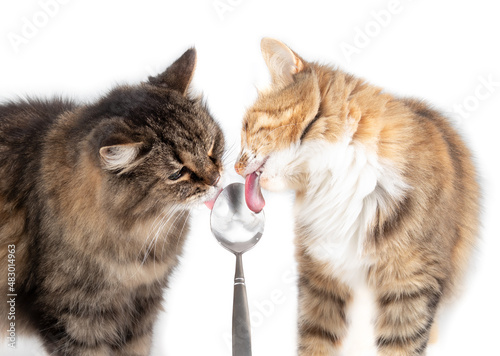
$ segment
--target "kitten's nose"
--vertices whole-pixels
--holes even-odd
[[[246,165],[247,160],[248,162],[248,156],[246,152],[242,151],[239,156],[235,164],[234,168],[237,174],[244,176]]]
[[[239,162],[236,162],[234,167],[237,174],[242,175],[242,177],[244,172],[245,166],[241,161],[237,161]]]
[[[208,176],[205,182],[210,185],[213,186],[217,186],[218,182],[219,183],[221,176],[218,171],[215,171],[208,175]]]
[[[217,173],[217,175],[211,184],[212,186],[216,186],[219,182],[221,177],[220,174]]]

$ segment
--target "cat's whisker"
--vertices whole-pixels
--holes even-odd
[[[168,217],[168,213],[162,212],[157,216],[157,217],[152,225],[148,234],[144,240],[141,247],[138,252],[138,257],[139,257],[141,253],[148,243],[148,242],[152,237],[155,230],[164,219]],[[143,258],[143,262],[140,264],[142,265],[147,257],[147,254],[145,253]]]
[[[232,168],[236,162],[238,158],[238,154],[236,154],[229,156],[225,157],[222,161],[222,165],[224,166],[224,169]]]
[[[152,242],[150,244],[144,258],[143,263],[144,264],[151,251],[152,245],[153,244],[155,244],[164,228],[169,222],[169,221],[175,214],[179,210],[175,210],[175,212],[171,214],[157,230]],[[163,234],[164,236],[168,236],[172,227],[173,227],[179,218],[182,214],[183,213],[181,213],[177,215],[175,219],[171,224],[170,228],[167,232]]]
[[[181,212],[176,218],[176,220],[171,225],[166,233],[166,235],[168,235],[173,227],[175,226],[175,222],[177,222],[177,220],[183,216],[184,212]],[[162,253],[163,251],[164,246],[167,241],[168,240],[164,240],[164,242],[162,246]]]
[[[162,219],[158,219],[152,226],[149,233],[147,239],[146,237],[146,242],[151,238],[153,238],[158,234],[161,229],[161,227],[164,223],[166,219],[167,221],[174,213],[175,209],[171,208],[166,212],[164,212],[160,215]]]
[[[168,215],[171,210],[171,209],[167,211],[161,211],[156,217],[151,225],[151,227],[148,234],[145,239],[138,253],[140,255],[141,252],[149,240],[150,237],[156,226],[158,226],[164,218],[162,215]],[[133,234],[130,234],[126,242],[128,243],[133,238]]]
[[[151,226],[150,231],[146,239],[146,241],[154,234],[152,233],[157,234],[158,230],[167,218],[168,218],[174,214],[177,208],[177,204],[173,204],[173,205],[169,207],[167,211],[162,211],[157,217]]]
[[[184,229],[186,225],[189,220],[189,219],[191,212],[189,209],[183,225],[178,235],[176,246],[175,250],[177,250],[182,234]]]
[[[166,235],[168,235],[174,226],[178,219],[182,218],[182,217],[185,213],[185,211],[180,213],[179,214],[176,218],[175,220],[171,225],[166,233]]]
[[[234,141],[230,146],[225,149],[225,152],[231,151],[235,148],[236,144],[236,141]]]
[[[221,160],[224,162],[228,160],[229,159],[233,159],[235,160],[237,158],[239,149],[238,148],[236,145],[238,143],[234,142],[224,153]]]
[[[225,150],[222,156],[221,160],[223,161],[235,152],[236,152],[236,142],[234,142],[230,147]]]
[[[143,262],[142,260],[141,267],[145,263],[148,257],[151,250],[151,247],[154,242],[158,237],[163,229],[163,228],[168,222],[175,214],[175,211],[172,211],[172,212],[165,216],[159,223],[155,229],[152,230],[150,234],[146,240],[144,245],[143,246],[150,240],[151,240],[148,245],[144,253]],[[153,231],[157,231],[154,233],[153,235]],[[141,250],[142,252],[142,247]]]
[[[146,242],[149,237],[151,232],[154,228],[159,220],[161,220],[160,217],[166,213],[163,211],[161,211],[156,217],[151,226],[150,231],[147,236],[146,238]],[[132,235],[130,235],[127,241],[128,242],[130,242]],[[142,246],[139,252],[139,254],[141,250],[142,252]]]
[[[174,215],[176,218],[172,224],[175,224],[178,218],[178,214],[177,217],[176,214],[176,213],[183,209],[182,208],[180,204],[176,204],[170,213],[168,219],[164,220],[163,221],[157,230],[156,235],[157,235],[163,230],[165,226]],[[166,234],[165,232],[165,236],[168,236],[168,232],[169,232],[168,230]]]
[[[235,147],[230,150],[226,151],[222,157],[222,159],[225,159],[229,157],[237,152],[237,148]]]
[[[168,231],[163,235],[166,237],[170,236],[169,235],[170,231],[177,221],[184,213],[182,212],[178,214],[176,218],[172,223]],[[158,238],[158,233],[155,238],[153,255],[156,256],[156,250]],[[153,267],[156,279],[158,279],[158,277],[156,273],[156,262],[154,258],[153,260]],[[163,257],[163,249],[168,239],[164,238],[163,241],[161,253]],[[165,222],[161,230],[163,230],[163,227],[167,224],[170,217]],[[186,220],[183,225],[183,229],[185,224],[187,220]],[[179,234],[179,238],[177,239],[180,239],[181,234]],[[189,213],[188,216],[189,218]]]
[[[174,250],[175,251],[177,250],[178,246],[179,243],[184,229],[189,220],[191,214],[191,210],[189,208],[188,210],[184,212],[179,214],[179,218],[182,217],[187,211],[187,216],[186,216],[183,224],[178,234],[176,246]],[[165,246],[165,244],[168,242],[166,238],[165,240],[164,238],[161,251],[162,256]],[[168,236],[170,231],[174,225],[174,222],[166,234],[166,236]],[[158,276],[156,274],[156,270],[154,266],[155,274],[155,276],[158,280]]]
[[[154,233],[154,231],[159,231],[164,222],[168,220],[173,216],[176,205],[172,205],[167,211],[163,211],[158,214],[153,223],[148,234],[143,243],[141,248],[138,253],[138,257],[140,256],[141,252],[147,245],[149,246],[148,242],[152,237],[154,240],[153,232],[155,236],[158,232]],[[129,280],[134,278],[140,270],[140,267],[144,264],[147,259],[148,254],[146,251],[140,265],[136,267],[135,273],[131,275],[127,278]]]

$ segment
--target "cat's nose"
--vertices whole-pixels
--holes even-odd
[[[236,162],[235,166],[234,167],[237,174],[242,175],[243,175],[244,167],[244,165],[240,162]]]
[[[206,183],[212,186],[217,186],[218,182],[219,183],[221,176],[219,173],[219,172],[216,171],[212,173],[207,177]]]
[[[245,172],[247,168],[247,164],[246,157],[240,157],[240,158],[235,164],[234,168],[237,174],[238,174],[244,177],[246,172]]]
[[[221,177],[220,174],[217,174],[217,175],[214,180],[213,180],[211,184],[212,186],[216,186],[219,182]]]
[[[248,159],[248,155],[244,152],[241,152],[235,164],[234,168],[237,174],[244,176],[246,165],[246,163]]]

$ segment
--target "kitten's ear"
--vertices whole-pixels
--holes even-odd
[[[282,42],[271,38],[263,38],[261,41],[261,48],[262,54],[271,74],[274,83],[282,85],[287,85],[293,83],[293,75],[300,72],[305,68],[305,63],[300,57]]]
[[[115,171],[119,170],[122,171],[130,167],[131,165],[136,159],[139,153],[142,143],[128,143],[124,144],[120,144],[108,146],[101,147],[99,151],[102,163],[104,168],[108,170]]]
[[[196,63],[196,51],[194,48],[190,48],[168,68],[161,74],[155,77],[149,77],[149,82],[154,85],[165,87],[178,91],[185,96],[190,83],[194,74]]]

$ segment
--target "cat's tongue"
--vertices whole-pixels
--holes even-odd
[[[254,212],[258,213],[265,207],[265,202],[260,188],[259,181],[259,177],[254,171],[254,173],[247,175],[245,182],[245,197],[248,208]]]
[[[215,203],[215,202],[222,191],[222,189],[218,189],[220,190],[209,200],[204,202],[205,205],[211,210],[212,210]]]

